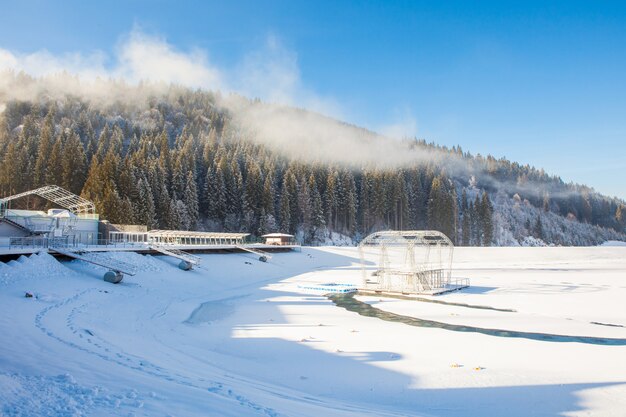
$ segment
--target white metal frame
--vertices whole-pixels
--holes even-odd
[[[451,271],[454,248],[452,241],[443,233],[436,231],[380,231],[372,234],[363,239],[359,245],[359,252],[362,264],[363,280],[363,289],[414,294],[433,291],[451,286]],[[367,262],[378,263],[374,272],[367,268]]]
[[[96,212],[94,203],[55,185],[49,185],[37,189],[6,197],[0,199],[0,217],[4,217],[10,201],[31,195],[36,195],[67,209],[78,216],[92,218],[96,218]]]

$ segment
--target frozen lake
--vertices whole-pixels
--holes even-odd
[[[472,279],[469,289],[436,297],[430,302],[356,295],[353,300],[377,313],[370,317],[338,306],[318,291],[306,290],[326,283],[359,284],[361,277],[357,249],[322,247],[275,255],[269,263],[258,262],[254,256],[241,254],[201,255],[203,268],[184,273],[173,259],[128,253],[115,255],[138,266],[140,272],[117,286],[101,281],[102,269],[79,262],[60,263],[46,254],[0,265],[0,416],[64,415],[207,416],[381,416],[530,416],[623,416],[626,409],[626,346],[622,343],[587,343],[591,340],[626,340],[626,247],[568,248],[456,248],[453,276]],[[476,328],[518,334],[541,334],[557,337],[554,341],[470,331]],[[426,326],[406,325],[412,319],[439,324]],[[403,319],[387,321],[375,316],[382,314]],[[33,298],[24,298],[25,291],[35,294]],[[453,331],[461,326],[471,330]]]

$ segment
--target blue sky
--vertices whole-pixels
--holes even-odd
[[[116,51],[133,30],[160,38],[175,50],[185,52],[202,51],[210,65],[230,74],[231,79],[241,74],[242,62],[268,51],[268,38],[276,41],[297,85],[292,104],[307,106],[314,102],[332,103],[321,110],[350,122],[380,131],[393,130],[450,146],[458,144],[473,153],[491,154],[544,168],[566,180],[587,184],[606,194],[626,197],[626,2],[531,2],[443,2],[251,1],[247,2],[87,1],[0,1],[0,48],[15,54],[30,54],[46,49],[51,55],[103,53],[105,65],[114,65]],[[262,97],[266,90],[254,90]]]

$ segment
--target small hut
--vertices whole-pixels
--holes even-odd
[[[265,244],[269,245],[286,246],[294,245],[296,244],[294,235],[281,233],[271,233],[262,236],[265,240]]]

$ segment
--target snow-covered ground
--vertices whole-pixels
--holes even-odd
[[[417,301],[360,296],[356,298],[384,311],[443,323],[516,331],[615,339],[616,345],[539,341],[521,337],[506,337],[415,326],[363,316],[337,306],[320,294],[303,290],[300,285],[315,283],[358,283],[361,278],[357,250],[351,247],[305,248],[300,252],[277,254],[266,264],[247,254],[202,255],[202,268],[187,272],[179,270],[175,259],[126,253],[114,255],[139,266],[139,273],[116,286],[102,281],[102,269],[77,261],[60,263],[48,255],[37,255],[0,265],[0,416],[128,415],[145,416],[350,416],[379,415],[460,416],[623,416],[626,405],[626,345],[619,340],[626,340],[626,247],[568,248],[456,248],[454,276],[471,278],[471,288],[434,299],[451,303],[486,306],[508,311]],[[23,297],[28,290],[34,298]]]

